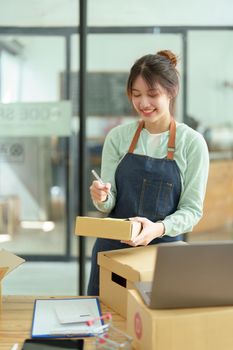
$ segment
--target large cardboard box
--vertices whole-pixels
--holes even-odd
[[[25,260],[15,255],[14,254],[4,250],[0,250],[0,305],[2,300],[1,287],[2,279],[9,273],[25,261]]]
[[[157,250],[157,245],[151,245],[146,247],[140,247],[109,251],[102,252],[98,253],[98,263],[100,267],[100,300],[124,317],[126,317],[127,311],[127,289],[133,289],[135,281],[151,281],[153,278],[153,274]]]
[[[133,345],[136,350],[218,350],[229,350],[233,349],[233,334],[232,330],[233,318],[233,307],[219,307],[197,308],[181,309],[159,310],[151,310],[146,306],[136,290],[128,290],[128,297],[127,322],[127,333],[133,337]]]
[[[139,234],[141,230],[141,223],[134,221],[124,219],[102,218],[79,216],[76,219],[75,235],[88,236],[104,238],[108,238],[118,240],[131,240]]]

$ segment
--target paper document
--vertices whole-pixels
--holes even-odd
[[[99,301],[97,298],[73,298],[69,299],[39,299],[35,300],[34,311],[31,336],[34,338],[37,337],[67,337],[88,336],[92,335],[90,327],[86,325],[86,321],[90,320],[94,318],[99,318],[101,315],[101,311]],[[94,323],[97,327],[102,326],[102,321],[100,320]]]
[[[81,322],[85,322],[91,319],[92,317],[92,311],[87,303],[79,303],[78,308],[74,310],[74,306],[73,303],[65,304],[61,304],[60,302],[60,305],[55,306],[55,310],[59,321],[61,324],[74,323]]]

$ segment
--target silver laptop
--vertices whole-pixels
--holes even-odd
[[[148,306],[153,309],[197,307],[220,306],[233,305],[233,242],[221,242],[195,243],[183,245],[174,245],[164,244],[157,247],[158,251],[155,266],[153,282],[136,282],[135,284],[137,289]]]

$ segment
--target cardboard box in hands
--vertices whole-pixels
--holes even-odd
[[[106,218],[86,217],[79,216],[76,219],[75,235],[105,238],[119,240],[125,240],[129,241],[135,238],[140,232],[142,228],[141,223],[125,219]]]

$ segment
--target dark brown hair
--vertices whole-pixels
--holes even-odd
[[[175,54],[168,50],[158,51],[156,54],[149,54],[142,57],[137,60],[131,68],[127,83],[127,95],[131,101],[133,83],[139,75],[143,78],[150,88],[155,87],[157,83],[162,86],[171,98],[171,107],[173,107],[175,98],[177,94],[179,87],[179,77],[178,72],[176,68],[177,62],[177,58]]]

